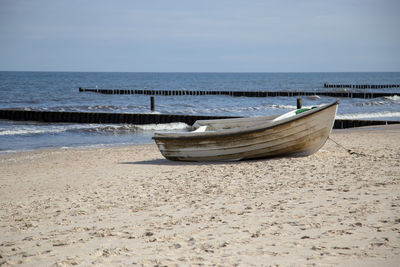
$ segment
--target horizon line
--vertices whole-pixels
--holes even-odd
[[[389,71],[81,71],[75,70],[77,71],[68,70],[62,71],[64,70],[0,70],[0,72],[43,72],[66,73],[186,73],[190,74],[197,73],[209,74],[214,73],[228,74],[243,73],[399,73],[400,70],[394,71],[393,70]]]

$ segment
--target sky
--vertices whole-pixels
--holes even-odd
[[[349,72],[400,71],[400,0],[205,0],[61,0],[0,0],[0,71],[93,71],[116,72]]]

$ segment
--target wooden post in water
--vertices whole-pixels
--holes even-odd
[[[301,109],[302,107],[302,99],[301,98],[297,98],[297,109]]]
[[[151,96],[150,99],[151,112],[152,111],[156,110],[155,109],[154,96]]]

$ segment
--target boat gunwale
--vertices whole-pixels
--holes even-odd
[[[331,107],[339,104],[339,98],[337,100],[329,104],[309,110],[309,111],[301,113],[296,116],[285,119],[272,124],[267,126],[260,127],[244,130],[239,131],[231,129],[227,130],[208,132],[203,132],[195,134],[179,133],[179,135],[175,134],[174,135],[165,133],[170,136],[156,136],[157,133],[151,138],[157,141],[157,139],[163,140],[168,139],[166,140],[179,139],[203,139],[220,137],[240,135],[243,134],[248,134],[263,131],[298,120],[322,111]]]

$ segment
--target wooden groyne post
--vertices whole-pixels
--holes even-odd
[[[301,109],[302,107],[302,99],[301,98],[297,98],[297,109]]]
[[[150,107],[151,111],[155,111],[155,103],[154,96],[151,96],[150,99]]]

